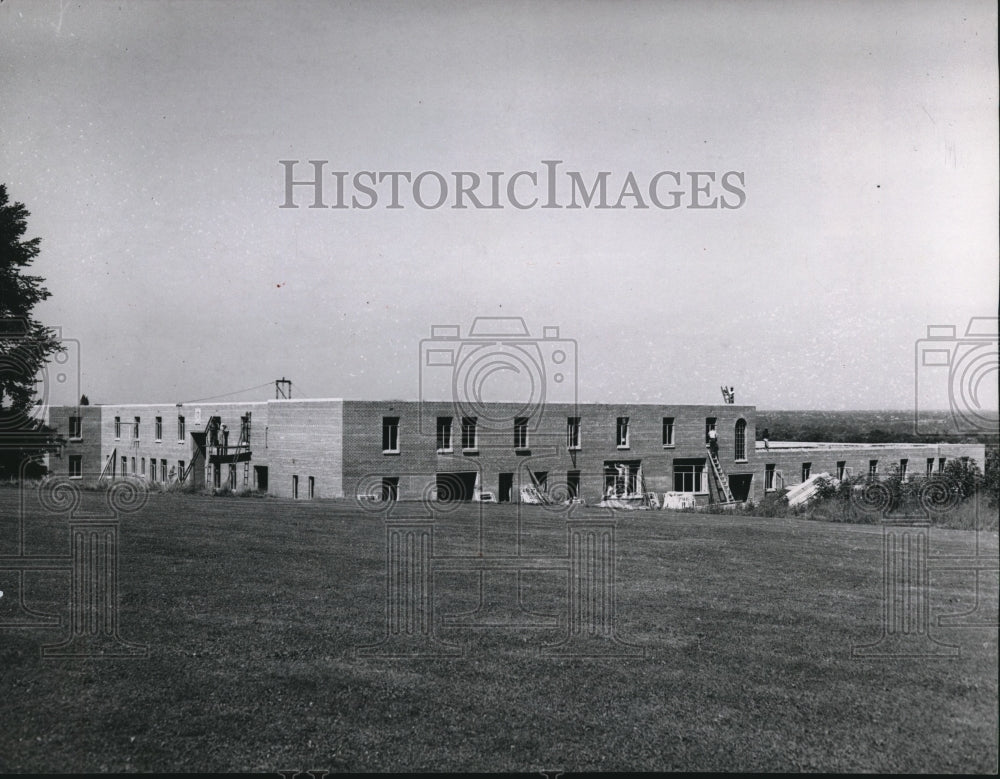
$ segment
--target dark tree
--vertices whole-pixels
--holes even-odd
[[[983,483],[983,474],[975,460],[970,458],[962,458],[947,461],[942,473],[944,478],[948,480],[955,491],[963,499],[970,497]]]
[[[1000,507],[1000,449],[994,444],[987,444],[984,464],[983,485],[986,490],[989,501],[989,507],[993,509]]]
[[[40,238],[24,239],[29,213],[22,203],[10,202],[5,184],[0,184],[0,472],[8,477],[20,475],[23,464],[32,475],[38,474],[41,455],[58,450],[61,441],[56,431],[44,425],[42,417],[44,409],[40,402],[37,379],[50,357],[63,350],[56,333],[32,317],[35,305],[50,296],[43,278],[25,273],[39,253]]]

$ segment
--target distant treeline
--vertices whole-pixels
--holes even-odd
[[[975,442],[996,446],[998,439],[997,425],[990,431],[961,435],[950,433],[954,424],[950,412],[922,412],[918,426],[913,411],[888,410],[883,411],[757,411],[757,438],[761,437],[763,430],[768,429],[770,441],[804,441],[847,443],[887,443],[891,442],[910,443],[970,443]]]

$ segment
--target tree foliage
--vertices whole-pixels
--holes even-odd
[[[36,462],[42,454],[57,450],[60,441],[58,434],[42,422],[37,378],[51,357],[62,350],[57,333],[33,317],[35,305],[51,296],[42,278],[27,272],[40,251],[40,238],[26,239],[28,211],[22,203],[10,201],[6,186],[0,183],[0,472],[13,477],[21,473],[22,464]]]
[[[816,490],[812,500],[827,500],[834,497],[837,493],[838,487],[834,480],[826,478],[821,476],[817,478],[815,484]]]
[[[986,446],[986,457],[983,472],[983,486],[989,500],[989,508],[994,509],[1000,507],[1000,448],[994,446]]]
[[[983,483],[983,473],[974,459],[970,458],[963,458],[947,461],[941,475],[953,486],[956,492],[963,500],[972,496]]]

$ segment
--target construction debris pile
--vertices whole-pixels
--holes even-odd
[[[787,502],[789,506],[796,506],[806,503],[815,496],[819,488],[819,481],[822,480],[835,486],[839,486],[840,480],[831,477],[829,473],[824,472],[815,475],[803,482],[790,488],[786,494]]]

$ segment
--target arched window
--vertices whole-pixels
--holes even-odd
[[[735,428],[735,459],[738,461],[746,460],[746,421],[740,418],[736,423]]]

